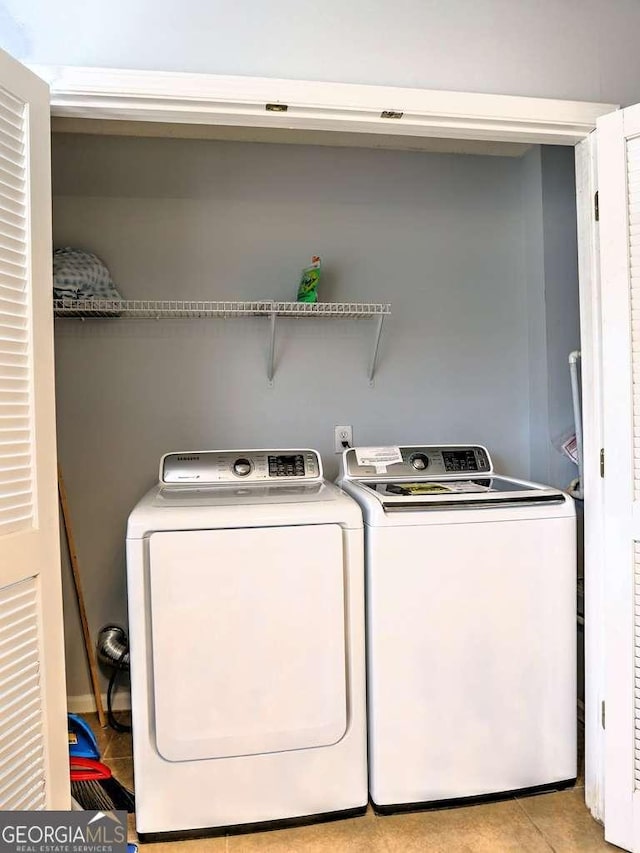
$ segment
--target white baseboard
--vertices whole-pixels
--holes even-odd
[[[95,713],[96,710],[94,697],[92,693],[78,695],[67,697],[67,706],[68,712],[80,714],[85,713]],[[128,690],[119,688],[114,697],[113,708],[114,711],[123,711],[130,710],[131,706],[130,694]],[[106,712],[107,702],[106,693],[102,693],[102,698],[103,706]]]

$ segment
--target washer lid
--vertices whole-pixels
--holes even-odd
[[[357,482],[361,487],[370,492],[380,501],[386,511],[414,510],[419,509],[463,508],[502,505],[531,505],[545,503],[563,503],[566,499],[561,490],[502,477],[493,476],[460,479],[439,478],[439,480],[428,478],[413,481],[401,480],[394,481],[386,480],[373,481],[365,480]]]

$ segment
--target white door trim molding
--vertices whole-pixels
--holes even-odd
[[[578,223],[585,444],[585,482],[589,495],[587,500],[586,567],[588,578],[586,601],[587,636],[586,735],[587,739],[586,802],[596,818],[603,819],[604,741],[599,712],[604,693],[603,619],[604,575],[603,567],[602,490],[599,467],[599,449],[602,445],[602,402],[600,296],[598,257],[598,228],[593,219],[593,196],[596,185],[595,141],[583,142],[595,128],[598,118],[617,109],[617,105],[523,97],[306,81],[99,68],[32,66],[33,70],[51,85],[51,115],[62,118],[253,129],[266,129],[294,141],[300,131],[323,131],[336,142],[358,135],[374,144],[385,139],[385,147],[420,147],[419,140],[438,138],[503,143],[576,145]],[[268,109],[267,105],[286,106],[286,110]]]
[[[355,133],[569,145],[575,145],[593,131],[598,117],[617,109],[617,105],[524,97],[323,82],[168,72],[61,66],[32,66],[33,70],[50,84],[52,116],[80,118],[218,125],[242,127],[320,130]]]
[[[599,225],[595,216],[595,197],[597,189],[597,141],[595,132],[576,147],[576,182],[579,267],[583,430],[584,552],[585,614],[585,670],[590,675],[585,681],[585,739],[588,746],[585,756],[585,801],[595,818],[604,823],[604,730],[602,726],[602,704],[605,698],[604,619],[605,603],[604,544],[604,492],[600,466],[600,451],[604,446],[603,415],[601,301],[599,255]]]

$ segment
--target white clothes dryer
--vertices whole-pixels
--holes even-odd
[[[323,478],[320,456],[310,449],[169,453],[161,461],[160,483],[137,504],[128,521],[127,560],[134,763],[137,831],[144,841],[178,833],[243,831],[281,822],[302,822],[364,813],[367,799],[362,513],[354,501]]]
[[[450,805],[525,791],[529,792],[572,785],[576,777],[576,531],[574,502],[560,490],[495,475],[487,449],[479,446],[400,447],[401,461],[382,468],[358,463],[357,450],[347,449],[342,458],[341,486],[361,504],[365,521],[369,751],[370,795],[378,813]]]

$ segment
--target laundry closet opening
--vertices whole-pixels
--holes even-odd
[[[124,537],[127,515],[155,480],[160,456],[168,451],[244,447],[313,447],[321,452],[328,478],[338,473],[332,433],[336,424],[353,424],[355,444],[485,444],[501,473],[566,488],[578,472],[560,448],[574,430],[568,355],[579,348],[579,329],[574,148],[432,140],[432,150],[394,150],[327,144],[298,144],[230,139],[152,137],[124,127],[122,132],[68,132],[58,120],[53,137],[53,229],[55,246],[87,249],[103,259],[122,298],[132,300],[295,300],[301,270],[315,254],[323,259],[318,298],[323,302],[391,303],[391,316],[385,320],[374,384],[367,377],[373,330],[369,322],[282,319],[278,324],[273,385],[267,381],[268,322],[260,318],[141,320],[118,318],[56,321],[57,441],[81,560],[91,627],[126,621]],[[67,678],[71,709],[91,710],[90,687],[69,576],[65,566]]]

